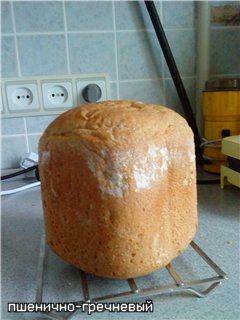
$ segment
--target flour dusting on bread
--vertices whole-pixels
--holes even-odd
[[[142,159],[137,158],[133,168],[133,172],[135,180],[136,186],[135,191],[138,192],[142,189],[150,189],[153,182],[159,180],[163,175],[168,168],[169,157],[168,156],[168,151],[166,147],[159,147],[154,144],[150,145],[146,154],[142,155]]]

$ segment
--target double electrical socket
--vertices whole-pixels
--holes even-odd
[[[26,78],[2,79],[1,88],[1,99],[0,103],[1,109],[1,116],[4,117],[30,116],[37,115],[44,115],[59,114],[75,106],[85,104],[89,102],[83,94],[85,88],[87,87],[91,88],[92,85],[97,86],[101,94],[93,99],[96,101],[110,100],[110,89],[109,78],[107,74],[80,74],[82,75],[50,76],[52,77],[46,76]]]
[[[48,110],[62,108],[70,108],[74,106],[73,91],[72,85],[71,81],[67,81],[63,82],[44,82],[42,83],[43,103],[44,107]]]

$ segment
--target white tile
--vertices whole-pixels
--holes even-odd
[[[18,75],[17,64],[17,60],[15,46],[14,37],[12,36],[3,36],[1,39],[1,70],[0,72],[2,77],[12,77],[10,76],[17,77]]]
[[[116,80],[115,52],[114,45],[114,37],[113,33],[104,33],[94,34],[88,33],[90,34],[71,34],[68,36],[69,40],[69,45],[70,67],[72,73],[106,73],[110,74],[111,80]]]
[[[65,39],[64,35],[36,35],[32,36],[18,36],[18,47],[21,66],[22,74],[25,75],[60,74],[67,73],[66,48],[65,43]]]
[[[26,117],[27,132],[30,133],[42,133],[47,127],[57,116],[35,116],[33,117]]]
[[[128,82],[120,83],[120,99],[124,99],[136,101],[142,101],[146,103],[160,104],[164,104],[163,83],[161,80],[151,80],[153,81],[147,80],[149,81],[140,81]]]
[[[55,31],[64,31],[63,9],[61,1],[14,1],[14,9],[16,24],[16,32],[41,32],[48,31],[46,32]]]
[[[66,9],[67,27],[68,31],[80,31],[87,30],[85,31],[94,30],[113,30],[113,14],[112,5],[111,1],[65,1]]]
[[[24,118],[22,117],[23,118],[18,117],[20,118],[5,118],[1,119],[1,134],[4,135],[5,135],[24,134],[25,132],[24,122]]]
[[[13,32],[12,17],[10,1],[1,1],[1,32],[4,33],[9,33]]]
[[[2,159],[1,167],[5,169],[8,168],[18,168],[22,156],[24,156],[27,152],[26,137],[24,136],[13,136],[11,137],[2,137],[1,140],[2,145],[1,148],[2,148],[1,152],[2,156],[1,161]]]
[[[29,151],[32,152],[39,154],[38,153],[38,146],[39,140],[41,137],[41,135],[28,135]]]
[[[162,76],[162,53],[159,47],[156,36],[153,32],[137,31],[132,32],[118,32],[117,35],[118,59],[119,71],[119,80],[138,79],[156,78]]]
[[[196,30],[190,29],[188,30],[170,30],[166,32],[166,35],[177,66],[181,76],[194,76],[196,72]],[[170,77],[170,75],[168,67],[164,59],[165,76]]]
[[[195,27],[197,15],[196,14],[196,1],[163,1],[163,24],[164,28],[193,28]]]
[[[138,29],[152,29],[153,27],[150,19],[148,13],[147,9],[143,1],[115,1],[116,23],[116,28],[117,30]],[[158,12],[160,15],[160,12],[159,7],[160,9],[159,3],[155,1],[155,5]]]
[[[111,89],[111,99],[113,100],[117,100],[118,99],[117,90],[117,83],[111,83],[110,87]]]

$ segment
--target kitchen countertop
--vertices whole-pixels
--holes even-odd
[[[92,319],[146,319],[169,319],[184,320],[215,319],[236,320],[240,318],[239,256],[240,250],[239,246],[240,218],[240,190],[233,186],[226,186],[224,190],[220,189],[219,185],[198,185],[198,194],[199,229],[194,241],[227,273],[228,279],[208,296],[202,299],[186,293],[170,294],[152,297],[148,300],[153,300],[154,306],[154,313],[111,313],[107,311],[93,314]],[[20,319],[35,319],[42,320],[48,318],[38,313],[7,313],[7,302],[34,302],[36,293],[39,252],[41,236],[43,232],[43,223],[40,188],[35,188],[19,193],[2,197],[2,292],[2,320]],[[46,268],[45,280],[46,288],[43,298],[48,302],[57,302],[81,300],[78,271],[73,267],[63,261],[54,254],[49,252]],[[210,276],[214,274],[195,254],[194,258],[189,252],[192,248],[188,248],[184,254],[173,261],[184,280],[204,276]],[[125,282],[97,277],[89,276],[90,292],[97,294],[105,294],[105,290],[118,291],[125,286]],[[167,284],[170,280],[165,268],[158,273],[154,273],[148,276],[137,279],[137,283],[140,287],[146,283],[154,284],[157,278],[160,284]],[[3,182],[2,186],[3,190],[17,187],[22,184],[26,183],[26,179],[20,180]],[[80,312],[70,319],[89,319],[88,314]],[[138,302],[146,302],[146,298],[141,298]]]

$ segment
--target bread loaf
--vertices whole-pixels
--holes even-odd
[[[39,145],[39,165],[47,242],[54,252],[74,266],[92,274],[115,278],[127,278],[141,276],[152,272],[166,265],[186,248],[194,237],[197,227],[197,213],[195,160],[193,134],[185,119],[175,112],[163,106],[127,101],[107,101],[74,108],[62,114],[50,124],[41,137]]]

